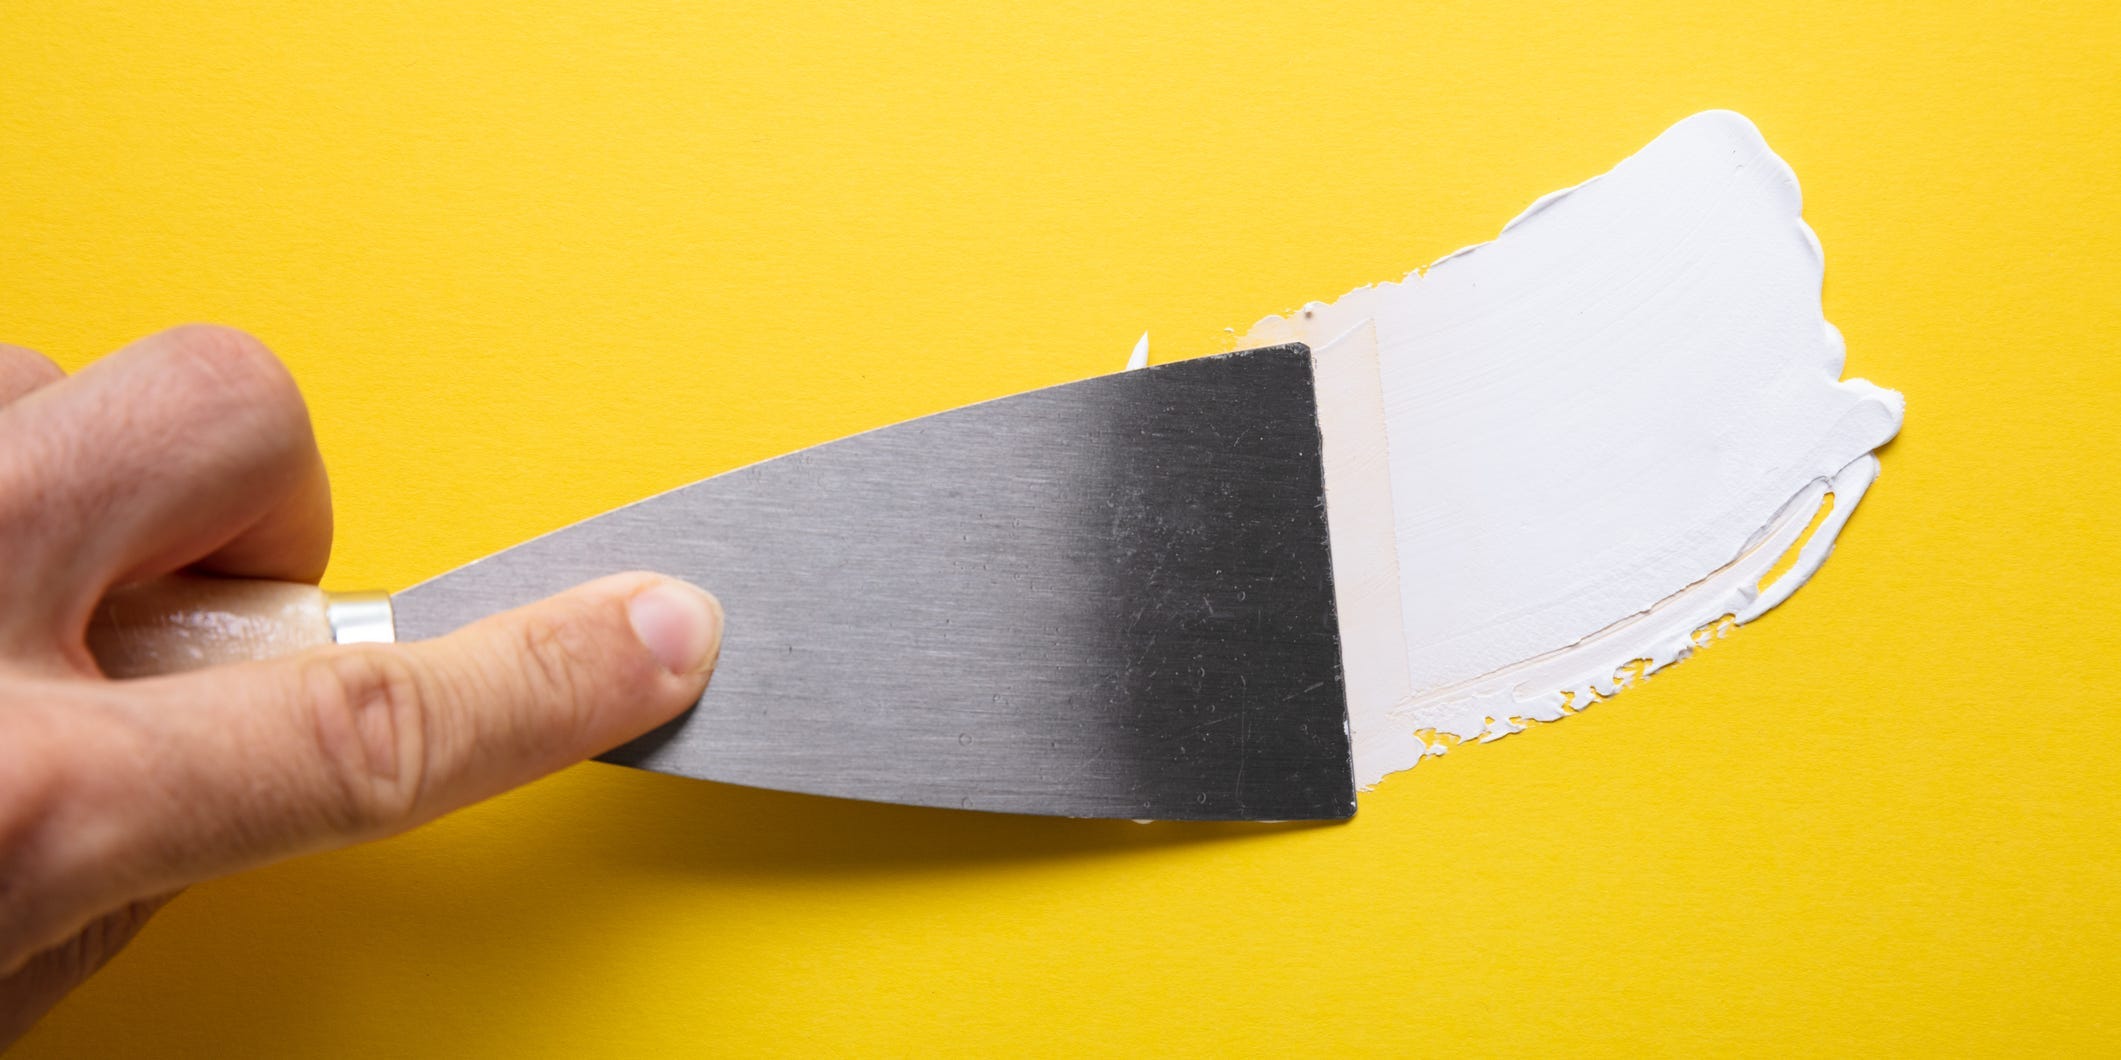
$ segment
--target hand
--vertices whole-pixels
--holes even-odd
[[[702,693],[720,645],[721,611],[713,599],[684,583],[644,573],[609,577],[428,643],[327,648],[296,657],[124,682],[104,680],[83,643],[92,609],[110,588],[186,568],[225,575],[315,581],[325,569],[332,530],[327,481],[299,392],[279,361],[253,338],[224,328],[186,327],[143,340],[70,377],[30,350],[0,346],[0,723],[0,1048],[129,941],[148,916],[184,885],[292,855],[391,835],[619,744],[679,714]]]

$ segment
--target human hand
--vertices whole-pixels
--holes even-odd
[[[147,338],[67,378],[52,362],[28,350],[0,345],[0,647],[0,1048],[126,944],[152,913],[185,885],[293,855],[391,835],[620,744],[679,714],[703,692],[720,645],[720,605],[687,584],[649,574],[614,575],[428,643],[332,647],[289,658],[116,683],[103,678],[83,641],[93,609],[110,588],[181,570],[314,582],[325,568],[332,533],[328,486],[304,405],[291,377],[264,346],[237,331],[195,325]]]

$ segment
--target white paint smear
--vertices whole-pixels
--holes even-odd
[[[1316,351],[1331,525],[1358,782],[1366,787],[1442,748],[1423,732],[1489,740],[1582,708],[1703,645],[1729,617],[1742,624],[1783,600],[1813,573],[1878,468],[1871,452],[1899,429],[1902,397],[1861,380],[1841,380],[1843,342],[1821,313],[1822,251],[1804,222],[1796,178],[1742,115],[1712,111],[1683,120],[1605,176],[1538,200],[1491,242],[1460,251],[1413,275],[1259,322],[1240,342],[1247,347],[1302,340]],[[1758,584],[1799,541],[1824,504],[1829,510],[1785,574]]]

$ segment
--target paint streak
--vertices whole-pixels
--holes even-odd
[[[1841,374],[1844,346],[1819,305],[1823,255],[1801,212],[1796,178],[1741,115],[1712,111],[1685,119],[1608,174],[1538,200],[1491,242],[1459,251],[1414,274],[1257,323],[1239,344],[1311,343],[1319,362],[1321,415],[1358,782],[1366,786],[1462,739],[1491,740],[1581,709],[1678,660],[1784,600],[1816,571],[1879,469],[1872,452],[1899,430],[1901,395]]]

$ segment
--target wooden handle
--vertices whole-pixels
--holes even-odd
[[[278,657],[337,642],[390,640],[387,597],[376,594],[328,594],[314,585],[264,580],[171,576],[114,590],[98,607],[87,633],[88,648],[105,674],[116,679],[182,672],[219,664]]]

